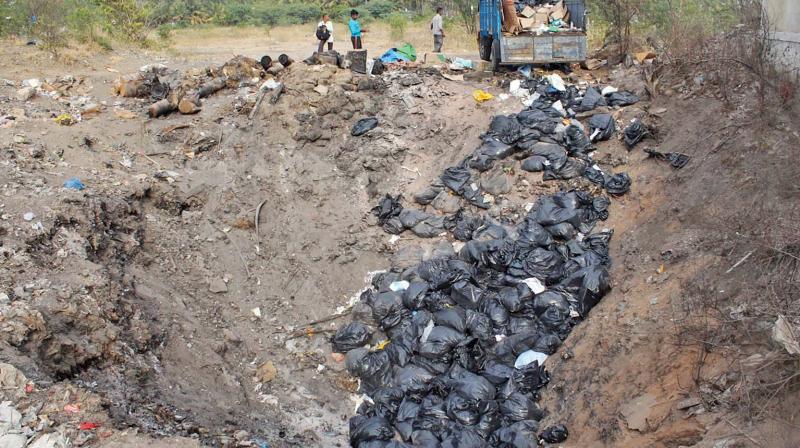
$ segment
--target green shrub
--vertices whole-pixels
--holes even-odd
[[[375,0],[368,3],[364,6],[364,9],[369,12],[370,16],[374,17],[376,19],[382,19],[388,17],[392,13],[400,9],[396,2],[385,0]]]
[[[390,27],[390,34],[393,39],[400,39],[404,37],[405,33],[408,23],[408,18],[404,13],[400,12],[394,12],[387,17],[387,21]]]
[[[272,5],[258,4],[253,9],[254,22],[270,26],[275,26],[286,22],[285,11]]]
[[[245,3],[230,3],[223,6],[223,10],[222,15],[215,20],[216,23],[227,26],[239,26],[248,23],[253,18],[253,10],[252,5]]]

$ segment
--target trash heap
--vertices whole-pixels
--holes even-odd
[[[570,1],[565,4],[564,0],[503,0],[503,31],[515,34],[522,31],[540,34],[565,32],[583,28],[583,6]]]
[[[608,175],[589,165],[592,146],[582,124],[564,118],[582,105],[602,102],[591,93],[579,92],[575,87],[555,88],[556,80],[543,78],[524,82],[537,96],[526,110],[514,115],[495,117],[479,148],[457,166],[447,168],[439,180],[413,198],[421,205],[433,204],[443,194],[462,200],[444,216],[401,206],[400,197],[385,196],[373,211],[386,232],[397,234],[407,229],[424,238],[448,233],[459,242],[455,253],[444,252],[410,267],[375,275],[353,310],[354,321],[338,330],[332,339],[333,351],[344,354],[347,371],[359,379],[363,401],[350,421],[350,444],[355,447],[482,447],[495,446],[536,447],[541,442],[558,443],[569,437],[564,425],[540,428],[539,421],[547,414],[538,406],[539,390],[551,380],[542,363],[557,350],[568,335],[610,289],[609,268],[609,244],[613,231],[596,229],[598,222],[608,218],[609,197],[573,190],[540,197],[518,223],[467,211],[486,209],[495,199],[476,180],[475,173],[490,169],[496,161],[513,156],[530,166],[538,164],[546,179],[560,179],[583,175],[605,186],[608,193],[623,194],[631,184],[628,176]]]

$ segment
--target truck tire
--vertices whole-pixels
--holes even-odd
[[[492,43],[493,39],[492,36],[479,36],[479,51],[480,59],[487,62],[491,60]]]
[[[492,72],[496,72],[499,70],[501,57],[500,40],[493,40],[491,47],[491,66]]]

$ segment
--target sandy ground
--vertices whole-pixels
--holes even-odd
[[[0,134],[1,291],[14,300],[4,305],[0,360],[17,366],[36,387],[16,403],[42,403],[55,428],[68,432],[77,446],[234,446],[346,446],[347,420],[353,413],[354,383],[331,353],[327,336],[342,320],[326,322],[307,332],[309,323],[332,315],[363,287],[366,273],[386,267],[392,255],[405,246],[433,243],[405,237],[395,247],[368,212],[384,192],[412,194],[473,150],[492,115],[519,111],[517,99],[476,104],[470,93],[477,88],[503,94],[502,78],[462,83],[420,72],[420,84],[404,85],[403,74],[349,91],[340,86],[360,84],[351,74],[331,68],[296,65],[279,75],[288,90],[276,105],[266,105],[251,125],[247,115],[254,96],[253,88],[228,89],[207,99],[198,115],[144,118],[149,101],[114,97],[111,87],[116,77],[157,61],[181,73],[227,61],[234,53],[260,57],[262,37],[268,51],[285,50],[268,36],[246,34],[234,42],[214,35],[194,45],[188,36],[177,36],[175,53],[129,52],[78,56],[71,65],[53,62],[37,50],[9,44],[2,50],[2,75],[16,84],[0,87],[0,115],[14,115]],[[785,179],[797,179],[791,165],[798,139],[783,131],[760,138],[773,153],[760,152],[752,134],[733,142],[751,161],[709,147],[704,121],[685,117],[729,116],[717,99],[695,91],[694,96],[670,96],[613,112],[619,124],[643,116],[660,128],[659,148],[688,153],[696,164],[679,173],[638,151],[628,152],[617,138],[600,144],[596,158],[605,170],[630,172],[635,181],[630,194],[613,201],[607,226],[616,230],[612,248],[614,290],[547,363],[555,379],[542,398],[551,422],[566,422],[572,434],[564,446],[796,446],[796,395],[788,395],[775,412],[787,423],[746,423],[720,405],[678,406],[686,397],[720,400],[739,380],[705,389],[721,373],[726,352],[711,352],[707,371],[696,373],[697,346],[678,344],[674,324],[682,297],[712,269],[712,285],[739,288],[743,277],[728,280],[721,275],[748,251],[730,243],[733,233],[754,228],[751,220],[737,229],[713,224],[735,220],[739,209],[761,197],[763,207],[797,202],[797,192],[778,188]],[[106,103],[100,114],[70,126],[58,126],[52,119],[80,107],[78,103],[40,96],[25,102],[15,99],[19,81],[72,74],[69,95]],[[511,201],[524,203],[559,185],[543,183],[537,175],[517,171]],[[640,77],[624,71],[576,72],[572,79],[609,82],[643,92]],[[382,125],[364,138],[351,137],[348,130],[359,117],[378,115]],[[88,186],[83,192],[64,190],[62,184],[74,175]],[[74,430],[81,421],[98,421],[102,429],[92,432]],[[297,41],[285,47],[302,55],[306,45]],[[722,210],[706,206],[721,200],[733,205]],[[258,236],[251,224],[261,204]],[[754,180],[772,175],[762,192]],[[784,206],[778,216],[791,220]]]
[[[235,53],[258,59],[267,54],[275,58],[280,54],[285,53],[297,60],[303,60],[316,51],[318,44],[312,28],[309,32],[309,25],[268,28],[214,28],[195,30],[175,30],[171,52],[175,57],[193,61],[206,61],[229,57]],[[427,52],[432,51],[432,38],[426,24],[411,24],[402,37],[394,38],[388,26],[380,22],[368,26],[369,31],[363,36],[363,45],[371,57],[378,57],[390,48],[402,46],[407,41],[416,48],[420,59]],[[450,57],[477,58],[476,39],[457,27],[447,37],[442,51]],[[343,54],[352,48],[347,25],[335,23],[334,28],[334,49]]]

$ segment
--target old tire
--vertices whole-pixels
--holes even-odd
[[[491,68],[492,72],[496,72],[499,70],[501,57],[500,42],[499,40],[493,40],[491,47]]]
[[[493,39],[492,36],[479,36],[479,53],[480,59],[487,62],[491,60],[492,43]]]

